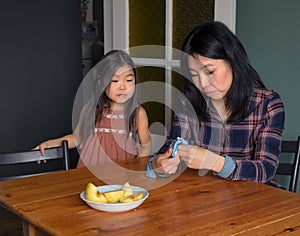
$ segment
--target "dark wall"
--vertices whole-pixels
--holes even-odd
[[[300,1],[296,0],[239,0],[237,3],[237,34],[244,44],[249,55],[250,60],[253,66],[257,69],[266,85],[275,90],[280,94],[284,101],[286,114],[284,138],[289,139],[297,139],[297,136],[300,135],[300,124],[299,126],[300,113],[298,109],[299,103],[299,98],[298,98],[300,82],[300,68],[299,64],[300,44],[299,16],[300,8]]]
[[[300,1],[296,0],[237,0],[237,34],[242,41],[248,53],[251,63],[257,69],[266,85],[275,90],[280,94],[284,102],[286,115],[284,137],[285,139],[296,140],[298,135],[300,135],[300,127],[299,122],[300,118],[299,105],[300,68],[299,64],[300,44],[299,16],[300,8]],[[283,186],[288,187],[288,178],[282,178],[278,176],[277,179]],[[298,181],[297,193],[300,193],[300,182]]]
[[[43,140],[63,135],[72,132],[72,110],[74,97],[81,80],[81,37],[80,14],[80,1],[68,0],[32,0],[28,1],[18,0],[1,2],[0,27],[1,31],[0,44],[0,79],[1,83],[0,90],[0,106],[1,110],[0,123],[0,152],[5,152],[15,150],[30,149]]]

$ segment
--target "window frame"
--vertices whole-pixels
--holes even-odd
[[[103,0],[104,20],[104,51],[105,53],[112,49],[121,49],[129,52],[129,4],[128,0]],[[133,58],[134,61],[137,66],[156,66],[165,68],[165,83],[171,84],[172,68],[178,68],[180,65],[179,60],[172,60],[172,50],[168,50],[172,47],[172,40],[173,0],[166,0],[166,25],[165,40],[166,44],[165,59]],[[236,27],[236,0],[215,0],[214,19],[223,22],[235,33]],[[166,108],[165,113],[165,126],[168,131],[171,126],[170,121],[171,115],[171,111]],[[172,95],[170,90],[170,86],[166,86],[165,95],[165,104],[170,104],[172,100]]]

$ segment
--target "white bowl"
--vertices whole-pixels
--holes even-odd
[[[133,192],[133,193],[138,192],[143,192],[143,196],[142,199],[137,201],[125,203],[98,203],[87,200],[85,196],[85,191],[81,192],[80,197],[82,200],[86,202],[86,204],[93,208],[97,210],[109,212],[121,212],[131,210],[136,208],[141,205],[144,201],[149,195],[148,191],[142,188],[135,186],[130,186]],[[122,189],[123,185],[106,185],[102,186],[97,186],[98,191],[101,192],[106,192],[115,190]]]

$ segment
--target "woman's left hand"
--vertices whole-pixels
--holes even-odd
[[[217,164],[219,164],[219,160],[220,156],[206,149],[202,148],[198,146],[188,145],[187,146],[183,145],[179,145],[177,155],[179,155],[180,159],[185,162],[188,167],[194,169],[202,169],[213,170],[215,169]]]
[[[199,146],[187,145],[179,145],[177,154],[176,157],[178,155],[182,161],[184,161],[189,168],[196,169],[201,169],[204,158],[205,160],[206,152],[208,150],[198,147]]]

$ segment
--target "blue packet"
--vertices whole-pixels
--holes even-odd
[[[170,146],[171,149],[172,147],[172,153],[170,157],[171,158],[175,157],[176,154],[178,149],[178,145],[180,144],[184,145],[188,145],[188,141],[184,140],[183,138],[177,137],[172,143]]]

